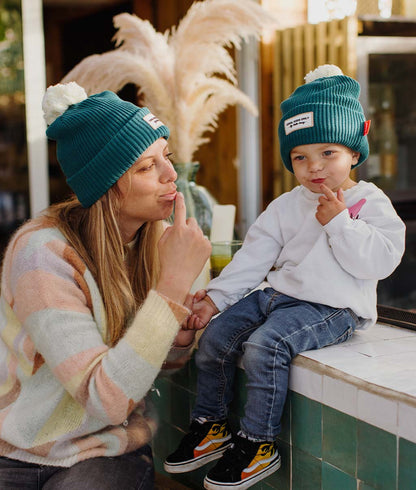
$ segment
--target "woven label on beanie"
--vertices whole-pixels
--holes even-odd
[[[144,122],[145,121],[155,130],[160,127],[164,125],[164,123],[159,120],[156,116],[151,113],[147,113],[143,118]]]
[[[312,127],[314,126],[313,112],[307,112],[305,113],[299,114],[288,119],[284,123],[285,134],[288,135],[294,131],[301,129]]]

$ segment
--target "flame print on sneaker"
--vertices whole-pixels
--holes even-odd
[[[231,439],[231,435],[227,428],[227,423],[217,424],[219,423],[214,423],[205,437],[194,449],[194,457],[196,458],[200,456],[214,451],[227,441]]]
[[[249,466],[242,471],[241,476],[241,480],[250,477],[263,470],[276,458],[277,451],[276,446],[272,443],[263,443],[258,449],[256,456],[251,461]]]

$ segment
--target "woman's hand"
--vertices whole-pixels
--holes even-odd
[[[181,326],[181,328],[178,333],[175,339],[174,344],[175,347],[185,347],[190,345],[194,341],[195,337],[195,330],[188,330],[186,325],[188,320],[186,319]],[[193,300],[194,298],[192,294],[188,294],[184,304],[187,308],[192,309]]]
[[[156,290],[175,301],[179,303],[183,304],[192,285],[204,266],[210,255],[211,249],[211,245],[208,239],[204,237],[202,231],[194,218],[190,218],[186,219],[186,209],[183,194],[178,192],[176,199],[174,221],[173,225],[167,228],[161,237],[158,244],[161,268],[160,278],[156,287]]]

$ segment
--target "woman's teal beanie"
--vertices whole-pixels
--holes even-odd
[[[281,104],[282,117],[279,124],[278,130],[281,158],[286,168],[293,173],[290,155],[291,150],[297,146],[318,143],[334,143],[341,144],[360,153],[359,161],[353,168],[364,162],[368,157],[369,149],[367,136],[369,125],[366,121],[363,109],[359,101],[360,85],[356,80],[342,74],[341,70],[334,65],[322,65],[305,77],[306,83],[298,88],[285,100]]]
[[[94,203],[129,169],[148,147],[161,137],[169,138],[169,129],[144,107],[141,108],[129,102],[124,101],[111,91],[105,91],[88,97],[83,88],[73,82],[64,85],[60,84],[48,88],[43,101],[46,122],[50,124],[46,131],[47,137],[57,142],[57,159],[66,177],[68,184],[77,196],[83,207],[89,207]]]

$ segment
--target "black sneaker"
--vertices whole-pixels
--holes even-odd
[[[247,489],[259,481],[265,478],[280,468],[281,463],[281,459],[277,449],[276,442],[254,442],[238,435],[234,438],[235,442],[231,448],[226,451],[223,456],[208,473],[204,480],[204,488],[209,490],[226,489]]]
[[[190,426],[190,432],[184,436],[179,445],[177,450],[167,457],[164,463],[164,468],[167,473],[179,473],[191,471],[200,467],[213,460],[220,458],[226,449],[231,446],[232,435],[227,420],[212,422],[213,421],[201,422],[194,420]]]

